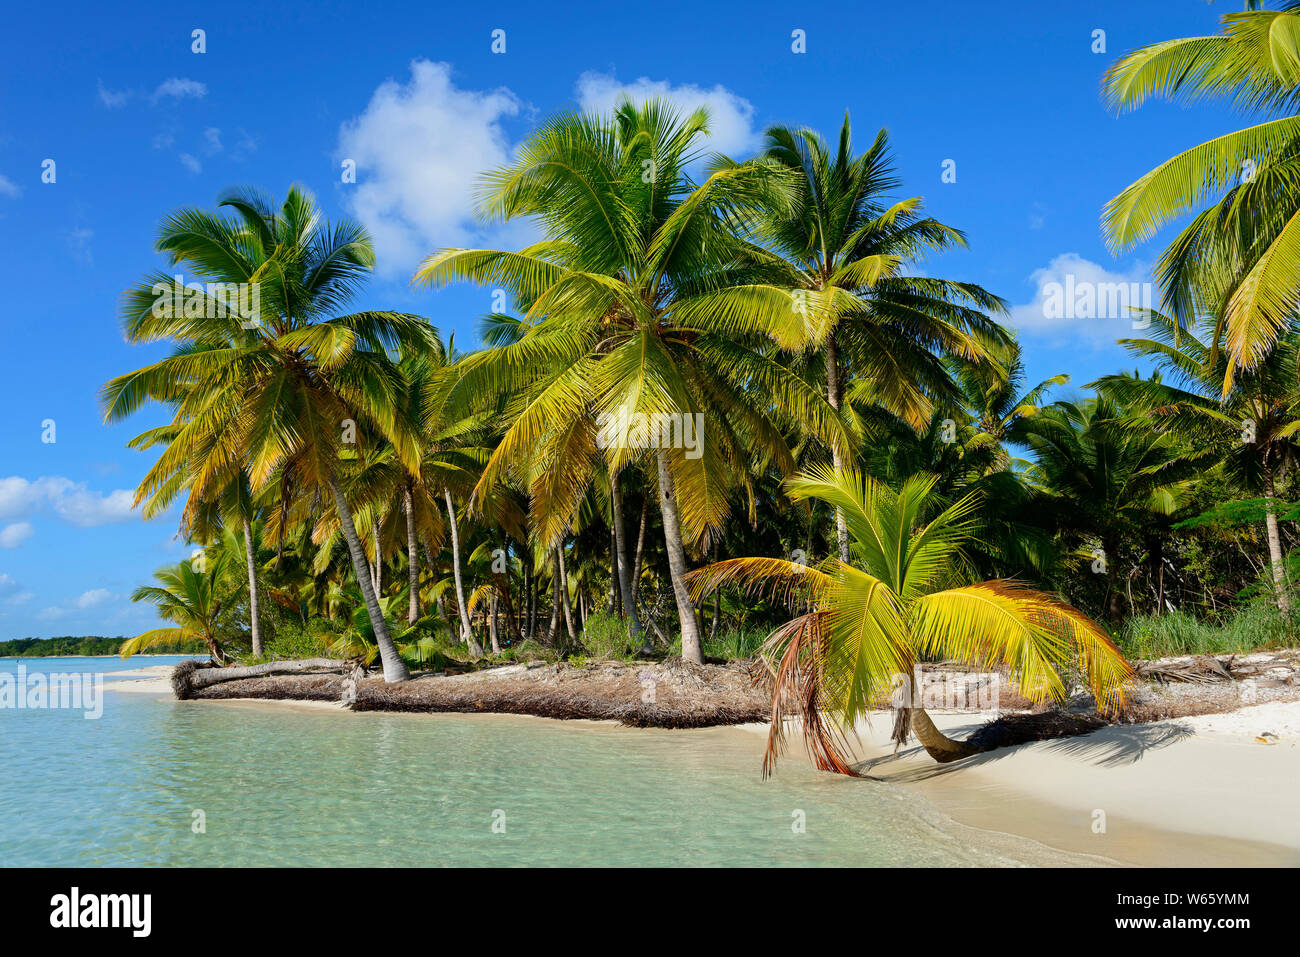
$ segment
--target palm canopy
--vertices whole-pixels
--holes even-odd
[[[769,207],[762,220],[760,238],[777,256],[761,258],[762,281],[738,285],[715,296],[718,305],[737,314],[764,312],[778,343],[791,350],[812,346],[826,351],[823,375],[833,406],[852,388],[918,428],[929,418],[934,399],[955,396],[955,389],[938,355],[947,354],[987,362],[989,345],[1004,342],[1005,332],[987,314],[1005,312],[1005,302],[976,284],[906,274],[909,266],[932,254],[966,246],[964,233],[924,214],[920,196],[890,202],[886,197],[899,183],[883,128],[865,152],[854,156],[850,123],[847,114],[834,149],[809,128],[774,127],[767,131],[764,159],[787,171],[795,191],[795,205]],[[800,306],[792,317],[787,306],[792,297]]]
[[[1129,374],[1104,375],[1093,386],[1133,412],[1151,415],[1159,429],[1177,435],[1192,448],[1216,451],[1233,482],[1256,492],[1266,486],[1265,472],[1279,472],[1296,460],[1295,436],[1300,433],[1300,388],[1297,383],[1300,330],[1294,322],[1266,362],[1234,380],[1231,390],[1224,396],[1220,388],[1229,359],[1212,345],[1217,325],[1213,317],[1203,317],[1193,329],[1181,329],[1173,318],[1154,311],[1144,314],[1152,333],[1147,338],[1118,340],[1131,354],[1151,362],[1161,374],[1146,378]]]
[[[1220,386],[1225,395],[1238,371],[1255,367],[1285,332],[1300,296],[1300,117],[1295,115],[1300,98],[1300,4],[1288,2],[1279,10],[1252,10],[1224,15],[1220,34],[1167,41],[1142,48],[1115,62],[1103,81],[1104,96],[1115,109],[1132,109],[1156,95],[1187,103],[1216,97],[1241,110],[1282,114],[1187,149],[1140,177],[1106,205],[1102,227],[1113,250],[1124,251],[1153,236],[1162,226],[1212,199],[1161,255],[1157,269],[1163,293],[1163,306],[1181,325],[1188,326],[1200,310],[1214,313],[1226,330],[1225,346],[1231,358]]]
[[[130,598],[134,602],[144,601],[156,606],[161,617],[174,623],[177,627],[152,629],[123,643],[119,650],[120,657],[126,658],[153,647],[202,642],[207,647],[214,660],[220,663],[224,660],[224,653],[219,643],[220,617],[224,610],[220,585],[228,560],[224,552],[218,552],[202,562],[187,560],[155,572],[159,585],[143,586],[135,590]]]
[[[818,713],[824,712],[842,729],[851,729],[863,715],[886,702],[900,675],[909,675],[917,660],[956,659],[976,667],[1005,667],[1032,701],[1063,700],[1067,694],[1066,674],[1076,665],[1102,709],[1114,711],[1122,702],[1132,671],[1106,633],[1085,615],[1054,597],[1007,579],[972,583],[964,550],[976,535],[976,496],[967,496],[939,511],[933,505],[934,478],[913,476],[896,491],[855,471],[819,468],[800,473],[786,484],[795,500],[816,499],[843,510],[850,533],[852,562],[830,557],[815,568],[770,558],[729,559],[698,570],[689,577],[697,597],[719,586],[735,584],[782,599],[809,602],[812,609],[776,631],[763,649],[776,679],[772,725],[764,768],[770,771],[779,749],[785,715],[790,711],[802,712],[805,739],[820,768],[850,773],[834,730],[823,724]]]
[[[487,397],[509,395],[508,427],[479,481],[479,495],[511,469],[530,488],[534,518],[543,542],[553,545],[570,523],[601,458],[616,471],[657,451],[665,454],[690,538],[697,538],[727,514],[729,490],[754,466],[791,466],[783,430],[806,427],[828,443],[846,441],[839,419],[819,394],[754,342],[773,331],[768,314],[735,316],[712,305],[730,270],[756,252],[746,240],[762,208],[790,204],[786,179],[772,163],[717,164],[698,185],[686,170],[698,158],[691,145],[708,127],[703,110],[682,117],[663,102],[624,103],[609,120],[567,113],[545,124],[521,149],[518,162],[488,177],[480,204],[486,218],[537,217],[548,238],[519,251],[447,249],[429,256],[414,277],[428,286],[464,280],[506,288],[524,311],[519,323],[501,327],[503,345],[465,358],[456,400],[473,408]],[[679,449],[657,449],[632,429],[631,441],[603,442],[602,426],[702,415],[708,435],[696,458]]]
[[[100,392],[106,421],[119,421],[152,399],[172,408],[167,447],[137,489],[137,499],[160,503],[184,490],[190,493],[189,510],[214,497],[245,472],[255,495],[274,482],[284,489],[329,489],[347,526],[351,525],[338,476],[340,453],[371,432],[384,437],[404,466],[419,468],[420,452],[415,428],[404,413],[407,383],[393,356],[435,349],[437,338],[428,323],[414,315],[375,310],[336,315],[352,298],[375,262],[372,246],[363,226],[346,219],[334,224],[323,221],[310,194],[296,185],[278,206],[252,190],[229,192],[218,203],[233,215],[184,208],[164,220],[156,246],[173,265],[188,268],[190,282],[251,284],[260,307],[254,319],[217,308],[188,309],[189,293],[175,293],[170,278],[148,277],[124,295],[123,318],[128,342],[171,340],[176,348],[163,360],[109,381]],[[380,620],[376,624],[387,675],[405,674]],[[360,585],[375,618],[382,617],[365,581]],[[348,542],[361,579],[364,553]]]

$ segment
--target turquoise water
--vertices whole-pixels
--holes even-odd
[[[356,713],[258,703],[177,702],[163,696],[106,691],[103,718],[86,721],[78,711],[0,710],[0,865],[152,865],[237,866],[282,865],[990,865],[1032,861],[1025,852],[1014,861],[980,845],[979,832],[953,826],[924,800],[895,786],[816,773],[793,757],[766,783],[758,775],[763,738],[732,729],[673,732],[511,717]],[[104,671],[138,666],[107,659],[22,659],[29,671]],[[171,659],[138,659],[139,665],[167,664]],[[193,832],[199,810],[207,830]]]

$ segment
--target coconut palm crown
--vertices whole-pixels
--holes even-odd
[[[788,493],[796,500],[816,499],[842,510],[850,533],[851,563],[832,555],[816,568],[773,558],[737,558],[716,563],[691,574],[692,591],[700,596],[719,586],[736,585],[785,600],[805,603],[808,610],[772,633],[762,650],[775,681],[771,724],[763,771],[770,774],[782,745],[786,716],[800,714],[808,750],[819,768],[852,775],[843,734],[871,709],[881,707],[920,660],[954,659],[980,669],[1004,667],[1026,697],[1035,702],[1065,700],[1071,669],[1076,669],[1102,709],[1114,712],[1122,703],[1133,671],[1105,632],[1083,613],[1051,595],[1010,580],[971,582],[963,549],[975,537],[977,497],[970,494],[927,518],[934,509],[933,477],[913,476],[897,491],[856,472],[814,468],[787,481]],[[913,731],[932,756],[941,762],[966,755],[968,749],[939,732],[924,710],[908,698],[900,710],[896,741]]]

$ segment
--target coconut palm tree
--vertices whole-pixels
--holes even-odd
[[[213,661],[220,664],[228,660],[219,640],[221,614],[225,611],[221,598],[221,580],[226,570],[226,557],[220,552],[210,557],[205,555],[202,561],[187,560],[154,572],[159,585],[143,586],[132,592],[132,602],[146,601],[156,606],[161,617],[175,623],[176,627],[151,629],[123,643],[119,650],[120,657],[126,658],[153,647],[172,646],[189,642],[201,642],[206,646]]]
[[[364,423],[391,443],[399,460],[416,469],[419,450],[402,402],[407,385],[390,352],[409,354],[431,346],[432,328],[420,317],[378,310],[339,315],[375,262],[372,245],[363,227],[353,221],[323,222],[310,193],[295,185],[278,206],[254,191],[230,192],[218,202],[233,218],[198,209],[181,209],[164,221],[158,245],[173,267],[184,266],[199,283],[239,283],[256,290],[257,315],[226,314],[210,307],[191,311],[187,296],[172,293],[172,276],[152,276],[125,294],[123,311],[127,340],[135,343],[172,340],[177,348],[163,360],[109,381],[101,391],[106,421],[121,420],[150,398],[172,406],[177,436],[142,482],[139,494],[149,495],[178,474],[178,465],[203,448],[189,494],[207,497],[243,467],[255,495],[275,480],[299,490],[323,489],[332,499],[365,603],[373,622],[387,681],[403,680],[408,675],[384,624],[367,559],[340,481],[339,454],[365,432]]]
[[[1222,341],[1230,357],[1220,388],[1226,394],[1238,370],[1255,367],[1289,326],[1300,294],[1300,150],[1300,6],[1285,2],[1280,10],[1249,10],[1225,14],[1219,34],[1164,41],[1135,50],[1114,63],[1103,80],[1103,95],[1116,110],[1134,109],[1155,96],[1189,104],[1214,97],[1244,112],[1266,111],[1274,117],[1204,142],[1165,161],[1129,185],[1105,207],[1102,222],[1108,244],[1120,253],[1152,237],[1165,224],[1209,201],[1162,254],[1157,267],[1163,294],[1163,310],[1187,327],[1201,311],[1215,314],[1226,331]],[[1217,332],[1209,338],[1216,349],[1220,338]]]
[[[813,608],[775,631],[764,646],[764,656],[774,677],[773,713],[763,771],[769,774],[781,749],[786,715],[801,713],[806,744],[820,769],[853,775],[840,741],[840,733],[889,699],[900,676],[910,676],[921,659],[954,659],[978,668],[1004,666],[1026,697],[1036,702],[1065,700],[1068,669],[1077,666],[1102,710],[1113,711],[1122,703],[1132,670],[1103,630],[1082,613],[1053,596],[1007,579],[970,583],[963,549],[973,539],[978,498],[969,495],[933,514],[933,477],[916,476],[896,491],[851,469],[835,471],[822,466],[801,473],[787,482],[789,495],[796,500],[816,499],[843,510],[850,533],[851,563],[832,555],[815,568],[771,558],[728,559],[691,573],[692,590],[700,594],[718,586],[737,585],[786,600],[808,601]],[[943,735],[913,696],[903,697],[894,736],[901,743],[912,731],[935,760],[945,762],[974,753],[974,747]]]
[[[1300,387],[1297,382],[1300,329],[1294,320],[1265,362],[1236,377],[1226,396],[1220,393],[1230,359],[1208,338],[1220,331],[1214,317],[1202,317],[1192,329],[1181,329],[1173,318],[1151,310],[1143,314],[1151,330],[1149,338],[1118,340],[1134,355],[1151,361],[1164,375],[1145,379],[1131,374],[1107,375],[1093,385],[1126,407],[1149,413],[1160,430],[1170,432],[1201,452],[1198,461],[1213,456],[1236,486],[1265,495],[1265,521],[1270,564],[1276,601],[1281,612],[1290,612],[1291,604],[1278,525],[1277,480],[1297,462],[1296,434],[1300,434]]]
[[[788,202],[784,176],[771,163],[725,164],[697,185],[688,175],[693,140],[708,130],[703,109],[683,118],[662,102],[623,103],[610,120],[569,114],[557,117],[523,143],[517,163],[490,175],[480,207],[489,220],[536,216],[548,238],[521,251],[446,249],[429,256],[414,279],[429,286],[464,280],[505,288],[515,297],[527,328],[507,344],[466,358],[458,388],[462,404],[478,408],[485,395],[512,395],[505,432],[478,484],[481,491],[511,468],[529,489],[538,536],[547,548],[559,547],[589,484],[603,465],[615,473],[640,461],[656,471],[665,540],[685,659],[703,661],[698,622],[685,583],[686,549],[726,517],[729,491],[753,467],[792,465],[782,428],[806,428],[829,445],[848,440],[834,411],[815,390],[741,336],[719,311],[701,307],[737,259],[752,254],[743,237],[761,207]],[[691,450],[682,431],[702,421],[708,434]],[[769,332],[759,316],[751,327],[760,336]],[[663,442],[662,424],[677,430],[671,441]]]
[[[1022,443],[1028,420],[1037,415],[1048,389],[1069,382],[1069,375],[1058,374],[1025,390],[1025,371],[1020,344],[1013,338],[1003,347],[995,351],[997,364],[975,363],[955,358],[948,360],[961,392],[961,403],[970,420],[972,434],[964,438],[963,448],[966,453],[985,453],[993,470],[1004,471],[1012,466],[1011,456],[1006,447],[1007,443]]]
[[[1193,482],[1210,466],[1204,455],[1193,453],[1177,434],[1156,429],[1105,394],[1093,399],[1056,402],[1027,421],[1022,437],[1034,454],[1033,475],[1048,495],[1042,505],[1053,509],[1058,527],[1086,535],[1101,543],[1101,558],[1106,576],[1107,614],[1117,623],[1124,615],[1124,592],[1117,585],[1122,543],[1127,535],[1143,536],[1154,524],[1167,520],[1187,501]]]
[[[767,207],[760,235],[779,256],[763,258],[758,281],[738,281],[700,301],[697,308],[718,310],[745,329],[759,315],[780,345],[789,349],[816,348],[820,361],[818,375],[830,405],[838,411],[847,399],[865,399],[920,428],[930,419],[935,397],[954,397],[956,390],[938,354],[947,353],[978,363],[986,358],[986,345],[1003,341],[1005,334],[986,314],[1006,312],[1005,302],[975,284],[904,274],[908,266],[932,253],[966,245],[963,233],[923,214],[919,196],[890,203],[884,197],[899,184],[883,128],[865,152],[854,156],[850,122],[846,115],[834,150],[813,130],[778,126],[767,130],[764,157],[788,172],[798,201],[792,206]],[[847,527],[837,512],[837,539],[841,561],[847,561]],[[832,461],[837,470],[848,464],[841,449],[832,448]]]

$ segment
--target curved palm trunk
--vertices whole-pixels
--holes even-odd
[[[419,569],[418,546],[412,489],[409,480],[404,488],[404,508],[406,520],[409,587],[408,624],[413,625],[418,620],[420,611],[418,588],[419,584]]]
[[[374,588],[377,595],[382,595],[382,571],[383,561],[380,538],[381,531],[380,522],[377,518],[372,528],[373,547],[375,558],[372,568]]]
[[[695,609],[684,580],[687,568],[675,491],[666,452],[660,449],[656,455],[660,492],[660,501],[672,586],[678,612],[682,641],[682,658],[697,664],[703,664],[701,636]]]
[[[947,737],[936,727],[926,711],[921,708],[906,708],[901,710],[906,713],[902,720],[906,723],[910,723],[910,729],[933,759],[940,763],[946,763],[976,754],[981,753],[981,749],[964,742]]]
[[[364,601],[379,650],[385,681],[391,683],[409,679],[409,674],[391,638],[374,589],[369,565],[353,521],[353,517],[342,490],[334,475],[330,473],[328,481],[336,506],[342,532],[347,543],[354,570]]]
[[[255,550],[250,519],[244,515],[243,522],[250,600],[250,624],[253,656],[259,658],[263,653],[259,606],[259,598],[256,574]]]
[[[838,349],[833,330],[826,340],[827,401],[838,414],[842,405]],[[842,509],[835,507],[836,532],[839,558],[844,563],[849,563],[849,539],[846,520]],[[837,474],[842,473],[845,464],[839,447],[832,445],[832,467]]]
[[[481,656],[483,651],[473,634],[464,592],[460,560],[458,527],[453,500],[448,489],[444,487],[444,498],[448,512],[455,587],[460,619],[462,640],[467,644],[472,655]]]
[[[632,595],[630,575],[627,560],[626,535],[623,512],[623,504],[619,484],[619,475],[611,475],[611,501],[613,514],[614,548],[617,569],[617,581],[623,612],[628,621],[628,635],[633,638],[640,637],[642,631],[636,607]]]
[[[1292,609],[1285,576],[1284,558],[1281,545],[1275,506],[1275,483],[1272,467],[1265,466],[1266,514],[1266,526],[1272,576],[1278,608],[1284,614],[1289,614]]]

